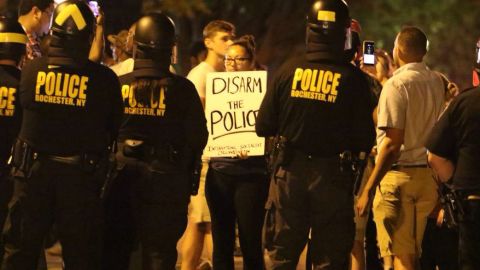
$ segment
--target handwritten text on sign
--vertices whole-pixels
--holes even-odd
[[[259,108],[265,94],[267,85],[266,86],[267,75],[266,71],[250,71],[248,72],[227,72],[211,73],[207,75],[206,92],[206,106],[205,110],[209,133],[209,141],[204,154],[211,157],[229,157],[237,155],[241,151],[247,152],[249,156],[264,155],[264,139],[256,136],[255,131],[255,123]]]

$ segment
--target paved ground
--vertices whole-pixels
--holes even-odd
[[[63,270],[63,265],[62,260],[60,254],[59,256],[60,250],[58,246],[48,252],[46,252],[48,268],[48,270]],[[133,254],[132,259],[130,270],[141,270],[140,263],[140,257],[138,253]],[[243,260],[241,256],[234,256],[235,266],[235,270],[243,270],[242,263],[243,265]],[[296,270],[304,270],[306,266],[299,264]],[[265,256],[265,260],[267,264],[267,269],[269,262],[268,256]],[[299,260],[303,262],[304,261],[303,257]],[[176,269],[180,269],[178,264]],[[201,270],[206,270],[209,268],[205,268]],[[180,262],[180,257],[179,260]]]

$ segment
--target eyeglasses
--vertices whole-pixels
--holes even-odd
[[[225,63],[225,64],[242,63],[243,63],[251,59],[252,58],[246,57],[241,57],[229,58],[227,57],[224,59]]]

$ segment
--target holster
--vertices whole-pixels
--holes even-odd
[[[275,174],[279,167],[286,166],[292,161],[293,155],[293,149],[290,144],[287,138],[282,136],[276,136],[274,142],[273,148],[270,154],[268,165],[270,174]]]
[[[346,172],[352,172],[354,176],[353,183],[353,195],[357,195],[361,186],[364,172],[368,162],[368,156],[366,152],[360,152],[358,155],[354,154],[349,151],[346,151],[340,154],[340,170]]]
[[[27,178],[31,176],[31,169],[34,161],[37,157],[36,153],[33,150],[27,143],[21,140],[17,139],[13,147],[12,154],[12,166],[14,170],[14,174],[17,176],[21,176]]]
[[[193,158],[192,165],[192,169],[190,170],[191,188],[191,195],[194,196],[198,194],[198,192],[200,181],[202,168],[203,164],[200,156]]]
[[[465,213],[463,204],[461,196],[454,190],[449,187],[445,184],[440,184],[438,190],[441,204],[444,210],[444,221],[448,228],[453,229],[458,229],[459,222],[462,221]]]
[[[118,175],[116,154],[117,148],[116,140],[108,147],[108,150],[103,160],[106,166],[105,175],[105,180],[102,186],[100,193],[100,197],[103,201],[107,197],[113,184],[114,180],[117,176]]]

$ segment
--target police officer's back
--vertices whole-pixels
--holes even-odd
[[[19,106],[18,93],[18,89],[20,78],[20,71],[17,67],[21,59],[25,54],[26,50],[25,46],[27,37],[20,25],[16,20],[2,17],[0,20],[0,34],[6,38],[0,39],[0,228],[2,228],[6,217],[8,201],[10,198],[13,185],[7,178],[9,169],[8,160],[10,155],[12,144],[18,133],[21,122],[21,111]],[[3,257],[3,241],[0,239],[0,265]]]
[[[277,153],[270,192],[270,204],[276,211],[276,224],[271,253],[273,269],[294,269],[311,229],[311,238],[310,246],[314,268],[331,269],[347,269],[349,255],[353,241],[354,230],[353,217],[353,182],[352,159],[360,152],[369,153],[374,140],[374,129],[371,115],[372,107],[368,86],[366,81],[360,70],[344,61],[344,48],[350,22],[347,5],[342,0],[319,0],[314,3],[308,14],[307,31],[307,50],[304,58],[294,61],[278,72],[261,106],[256,125],[256,131],[259,136],[278,136]],[[339,158],[342,152],[344,159]]]
[[[169,17],[160,13],[152,13],[141,18],[137,23],[134,39],[134,71],[120,77],[125,108],[125,114],[119,135],[119,151],[118,158],[120,170],[107,199],[107,231],[104,269],[128,269],[132,238],[137,238],[142,248],[143,269],[174,269],[177,255],[176,244],[186,227],[188,202],[191,189],[191,171],[195,156],[200,157],[207,140],[206,122],[200,100],[193,84],[184,78],[173,74],[169,71],[171,60],[172,50],[175,44],[175,26]]]
[[[19,94],[23,111],[22,127],[14,149],[13,162],[16,185],[10,207],[6,227],[5,255],[2,269],[35,269],[43,244],[44,237],[54,222],[57,226],[59,238],[63,248],[63,257],[67,269],[99,269],[100,262],[102,219],[101,202],[99,196],[104,179],[103,166],[108,146],[117,135],[123,109],[119,84],[115,74],[105,67],[88,61],[88,54],[95,24],[94,16],[86,3],[82,1],[66,1],[55,8],[49,51],[46,56],[31,61],[23,69]]]

